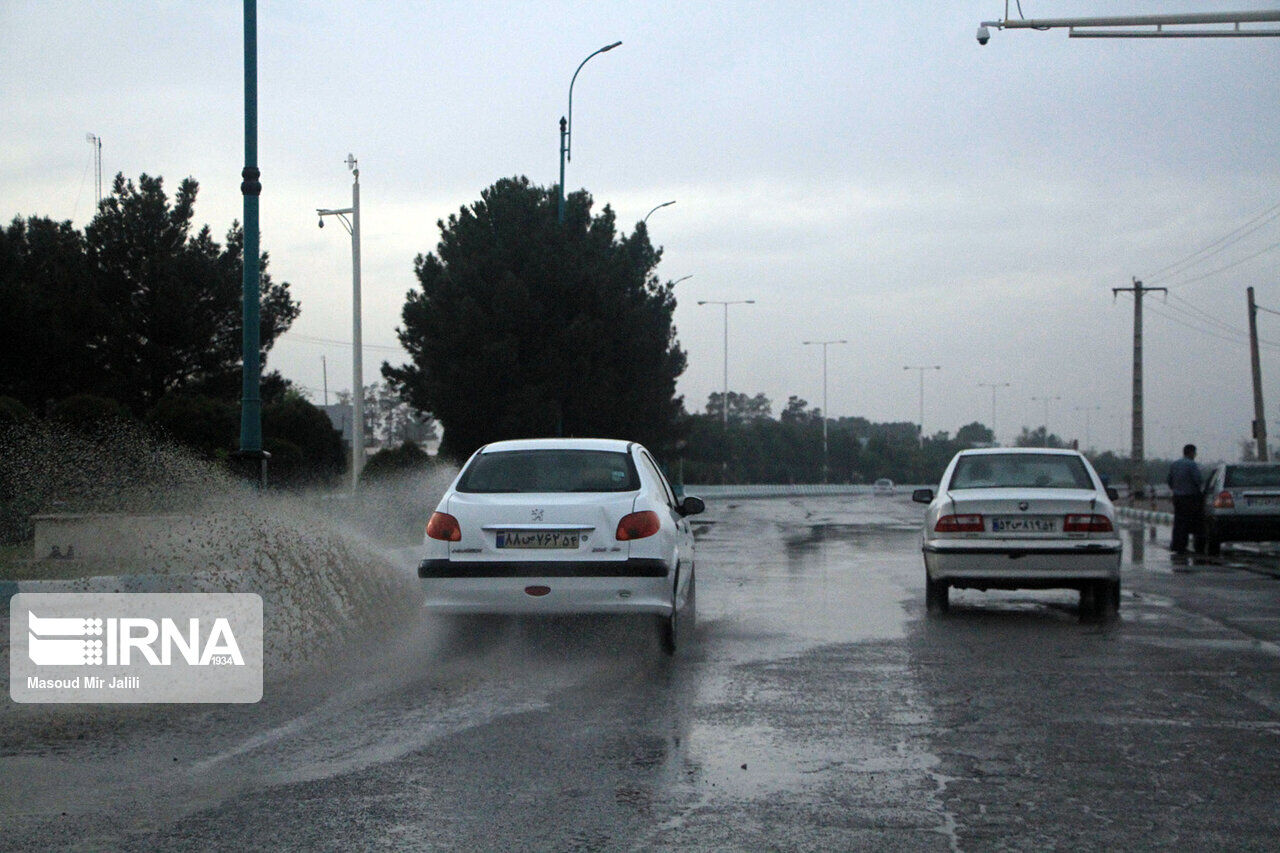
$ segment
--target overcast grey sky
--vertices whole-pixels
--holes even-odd
[[[1104,448],[1128,450],[1133,304],[1110,293],[1137,276],[1172,293],[1146,302],[1148,455],[1171,455],[1188,439],[1214,457],[1237,453],[1252,416],[1244,288],[1254,285],[1261,305],[1280,310],[1280,39],[1069,40],[1064,32],[1003,31],[981,48],[973,37],[979,21],[1003,16],[1003,2],[597,2],[311,3],[259,0],[261,238],[275,279],[290,281],[303,313],[268,361],[320,401],[324,355],[330,392],[351,387],[350,242],[340,227],[316,228],[315,208],[350,204],[349,151],[360,161],[362,200],[365,379],[375,382],[381,361],[402,359],[394,335],[416,254],[434,250],[442,220],[502,176],[523,175],[548,186],[558,178],[558,127],[573,70],[592,50],[618,39],[624,44],[585,65],[575,84],[573,154],[565,183],[612,207],[627,232],[656,204],[678,200],[649,219],[651,238],[664,248],[663,278],[680,279],[676,324],[690,364],[678,387],[691,411],[722,385],[723,311],[696,300],[756,300],[730,310],[729,383],[732,390],[767,393],[778,412],[792,393],[822,403],[821,351],[801,341],[847,338],[829,350],[829,413],[914,422],[919,416],[919,375],[903,365],[942,365],[925,376],[925,429],[930,432],[993,419],[989,383],[999,383],[995,424],[1001,440],[1046,421],[1051,431]],[[221,235],[242,213],[243,113],[240,3],[0,1],[0,217],[40,215],[84,225],[94,211],[91,132],[101,136],[104,173],[163,175],[170,192],[189,174],[202,184],[195,217]],[[1027,17],[1278,8],[1280,3],[1023,0]],[[1280,435],[1280,349],[1264,347],[1262,362],[1271,432]],[[1262,226],[1185,271],[1156,272],[1250,223]],[[1263,314],[1262,337],[1280,343],[1280,316]]]

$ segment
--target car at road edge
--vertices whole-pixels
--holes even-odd
[[[1204,482],[1203,535],[1204,550],[1211,555],[1218,555],[1223,542],[1280,540],[1280,464],[1263,462],[1223,463],[1216,466]]]
[[[931,614],[948,610],[950,588],[993,589],[1040,589],[1063,588],[1079,590],[1081,617],[1107,616],[1119,609],[1121,548],[1113,503],[1116,492],[1105,486],[1084,455],[1075,450],[1042,448],[983,448],[960,451],[950,462],[937,489],[918,489],[913,494],[913,501],[929,504],[924,523],[921,546],[926,570],[926,603]]]

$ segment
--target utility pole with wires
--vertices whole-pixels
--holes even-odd
[[[96,195],[95,210],[102,200],[102,166],[101,155],[102,141],[100,137],[92,133],[86,133],[86,140],[94,150],[95,170],[95,187]]]
[[[1134,316],[1132,401],[1132,419],[1131,494],[1136,497],[1145,493],[1143,406],[1142,305],[1143,294],[1158,291],[1168,294],[1167,287],[1144,287],[1143,283],[1134,277],[1132,286],[1125,288],[1113,288],[1113,297],[1120,292],[1133,292],[1135,305]]]
[[[1250,286],[1247,290],[1249,333],[1254,404],[1254,416],[1252,432],[1257,448],[1257,457],[1259,461],[1269,461],[1265,414],[1261,380],[1259,346],[1257,331],[1257,312],[1261,310],[1269,313],[1280,314],[1280,312],[1258,306],[1255,301],[1254,287]]]

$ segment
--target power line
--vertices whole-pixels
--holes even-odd
[[[292,332],[288,332],[276,340],[280,342],[295,342],[319,345],[337,346],[350,348],[354,346],[352,342],[306,335]],[[390,352],[403,352],[402,347],[396,346],[363,343],[362,348],[367,349],[378,350]]]
[[[1176,261],[1165,266],[1145,277],[1150,281],[1165,280],[1182,274],[1190,267],[1202,262],[1228,248],[1235,243],[1259,230],[1280,217],[1280,202],[1256,215],[1241,225],[1216,240]]]
[[[1173,284],[1174,287],[1182,286],[1199,281],[1230,269],[1255,258],[1280,246],[1280,241],[1277,241],[1249,255],[1223,266]]]

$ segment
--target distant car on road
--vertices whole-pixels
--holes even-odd
[[[873,485],[873,493],[879,495],[890,495],[895,493],[895,487],[893,481],[887,478],[876,479]]]
[[[952,459],[942,478],[936,495],[932,489],[915,490],[912,500],[929,504],[924,525],[922,547],[926,571],[926,601],[931,614],[948,610],[950,588],[1001,589],[1071,588],[1080,591],[1081,616],[1106,616],[1119,609],[1121,544],[1115,525],[1114,490],[1107,489],[1082,453],[1064,449],[993,448],[963,450]]]
[[[1204,549],[1211,555],[1219,554],[1221,543],[1233,541],[1267,541],[1280,540],[1280,464],[1256,462],[1220,464],[1213,470],[1206,482],[1204,498]]]
[[[537,439],[493,443],[476,451],[447,490],[426,526],[425,555],[418,568],[429,611],[454,614],[651,614],[657,618],[663,650],[673,655],[682,636],[691,632],[696,616],[695,541],[687,517],[705,510],[698,497],[678,499],[649,451],[637,443],[618,440]]]

